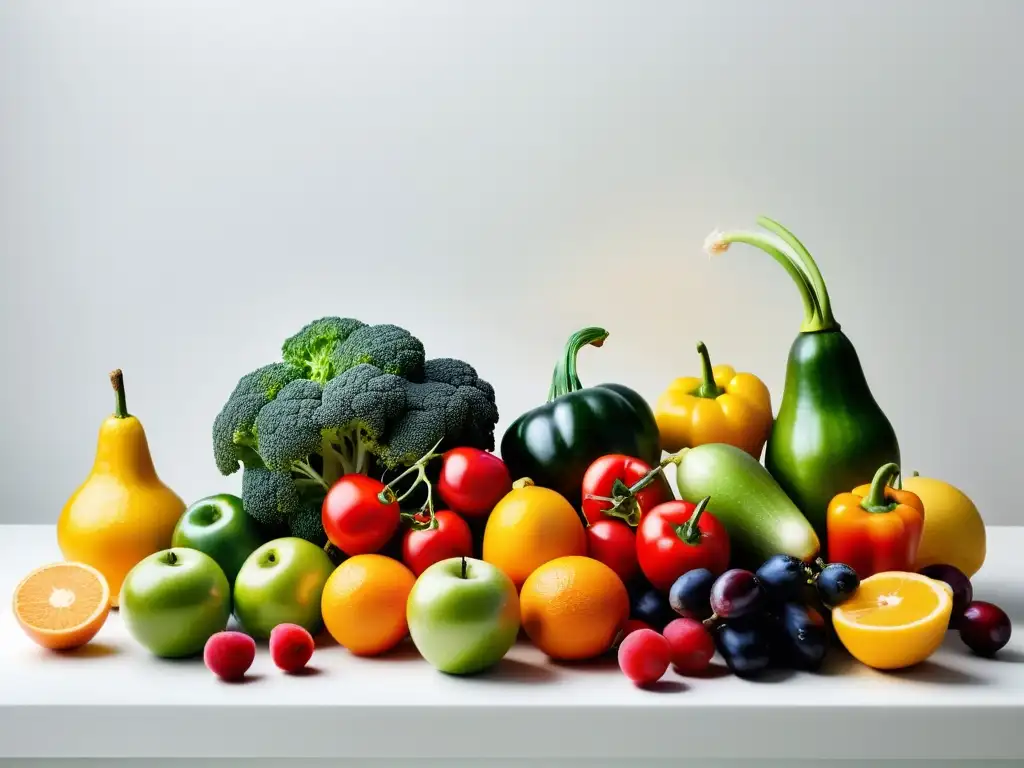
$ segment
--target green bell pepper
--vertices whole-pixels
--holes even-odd
[[[609,333],[602,328],[588,327],[573,334],[566,343],[562,360],[555,366],[546,403],[519,416],[504,433],[500,447],[501,456],[514,477],[529,477],[536,485],[556,490],[578,509],[582,503],[581,490],[583,475],[592,462],[603,455],[617,453],[639,458],[651,465],[657,464],[661,455],[659,431],[651,407],[639,393],[621,384],[609,383],[584,388],[577,375],[577,357],[581,348],[588,345],[601,347]]]

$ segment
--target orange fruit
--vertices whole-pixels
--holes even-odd
[[[399,561],[380,554],[363,554],[348,558],[336,568],[325,584],[321,600],[321,611],[325,627],[336,641],[356,656],[371,656],[382,654],[396,646],[407,636],[406,604],[416,578],[412,571]]]
[[[37,568],[22,579],[15,589],[13,600],[13,611],[20,626],[32,640],[41,646],[53,650],[67,650],[85,645],[94,637],[106,621],[110,608],[110,587],[100,571],[84,563],[59,562]]]
[[[862,581],[854,594],[849,600],[833,609],[832,615],[834,628],[839,639],[852,656],[868,666],[880,669],[896,669],[911,666],[927,659],[944,641],[952,608],[952,589],[944,583],[916,573],[892,571],[877,573]]]
[[[625,586],[617,574],[608,566],[592,558],[580,556],[567,556],[552,560],[540,566],[526,580],[520,593],[521,623],[529,639],[549,657],[561,660],[581,660],[596,657],[609,650],[629,618],[629,597]]]
[[[533,571],[541,565],[560,557],[587,554],[586,532],[578,514],[571,504],[556,491],[534,485],[528,478],[516,482],[512,490],[501,499],[491,512],[485,527],[482,546],[482,559],[498,567],[508,575],[519,589]]]

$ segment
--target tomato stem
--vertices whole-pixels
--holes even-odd
[[[706,496],[698,502],[689,520],[676,528],[677,536],[685,543],[689,545],[698,545],[702,537],[699,527],[699,521],[710,500],[710,496]]]

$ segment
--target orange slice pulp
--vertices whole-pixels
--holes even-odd
[[[110,609],[110,592],[108,582],[98,570],[86,564],[74,562],[61,562],[41,566],[25,576],[15,589],[13,600],[13,610],[20,626],[31,639],[42,647],[54,650],[64,650],[79,647],[89,642],[105,623]]]

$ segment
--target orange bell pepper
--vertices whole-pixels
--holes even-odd
[[[925,510],[922,500],[912,492],[893,488],[887,484],[901,472],[896,463],[887,463],[878,469],[871,483],[859,486],[852,491],[835,495],[827,509],[827,531],[829,560],[833,562],[845,563],[855,570],[861,580],[882,571],[912,571],[923,532]]]

